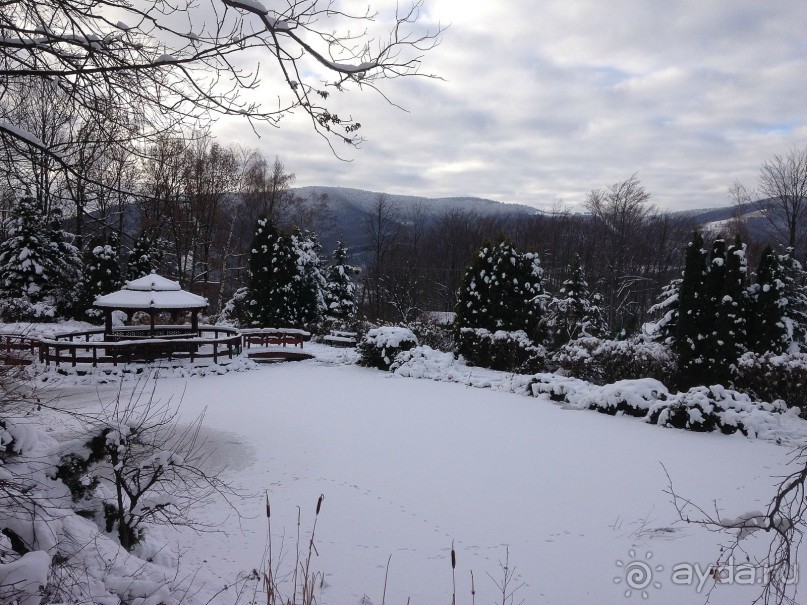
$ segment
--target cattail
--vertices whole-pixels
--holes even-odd
[[[266,514],[267,518],[271,518],[271,514],[270,503],[268,496],[268,492],[266,495]]]
[[[316,515],[318,516],[320,512],[322,503],[324,499],[324,494],[321,494],[318,499],[316,510]]]
[[[452,569],[456,569],[456,554],[454,549],[452,545],[451,554],[451,563]]]

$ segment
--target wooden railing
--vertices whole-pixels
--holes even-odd
[[[36,350],[40,339],[23,335],[2,333],[0,336],[0,348],[4,350],[7,355],[13,351],[27,351],[33,354]]]
[[[243,348],[247,349],[254,345],[258,346],[281,345],[284,347],[288,344],[303,348],[303,343],[311,337],[310,333],[303,330],[295,329],[271,328],[255,328],[240,330]]]
[[[238,330],[220,326],[200,326],[193,335],[169,334],[161,337],[149,338],[136,337],[131,339],[120,338],[123,334],[118,334],[117,340],[104,340],[104,329],[95,329],[56,334],[51,338],[42,337],[38,341],[40,361],[49,365],[53,362],[57,367],[62,363],[69,363],[74,367],[79,363],[88,363],[95,367],[99,364],[111,364],[116,367],[120,363],[139,361],[149,362],[158,359],[189,358],[191,362],[199,359],[212,358],[214,363],[218,363],[219,358],[225,356],[232,360],[234,354],[239,354],[242,345],[241,336]]]
[[[24,365],[29,364],[36,354],[39,344],[39,339],[25,335],[6,333],[0,334],[0,365]]]

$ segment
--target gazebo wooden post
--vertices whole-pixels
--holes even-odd
[[[149,308],[150,322],[150,337],[153,338],[155,337],[155,312],[154,308]]]
[[[105,317],[104,336],[104,340],[112,340],[112,309],[106,308],[104,311]]]
[[[197,333],[198,336],[199,323],[198,325],[198,315],[199,311],[195,309],[193,309],[191,315],[192,331]]]

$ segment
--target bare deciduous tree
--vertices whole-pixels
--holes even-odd
[[[429,32],[418,26],[421,0],[397,12],[384,34],[375,34],[377,14],[368,9],[354,15],[325,0],[293,1],[269,8],[255,0],[152,0],[24,0],[0,3],[0,101],[13,94],[23,95],[31,78],[46,80],[69,100],[86,119],[107,127],[119,144],[131,146],[176,133],[178,127],[189,122],[202,125],[219,116],[230,115],[277,126],[282,117],[295,110],[309,115],[313,129],[327,139],[358,145],[360,122],[329,110],[331,91],[342,92],[351,87],[376,89],[383,79],[420,75],[421,57],[438,43],[440,30]],[[69,170],[76,168],[71,159],[6,115],[0,118],[0,139],[5,147],[15,142],[41,151]],[[276,87],[269,103],[261,104],[251,92],[262,84],[256,58],[274,63],[267,79],[282,86]]]
[[[805,232],[807,232],[807,147],[800,149],[793,148],[785,155],[775,155],[761,166],[758,189],[747,190],[741,183],[736,183],[729,191],[736,204],[754,204],[759,212],[763,215],[788,246],[799,254],[803,253]]]
[[[376,318],[381,316],[382,283],[386,258],[400,231],[399,209],[390,199],[387,194],[378,194],[370,209],[370,213],[366,217],[365,226],[369,247],[372,253],[372,266],[368,276],[372,281],[373,308]]]
[[[600,257],[602,264],[601,272],[606,283],[605,291],[607,296],[608,322],[610,326],[625,325],[626,317],[634,315],[633,302],[630,294],[634,285],[644,279],[636,270],[637,266],[635,255],[637,248],[636,235],[643,231],[647,218],[654,209],[648,204],[650,195],[641,184],[635,173],[626,180],[612,185],[605,189],[596,189],[589,194],[585,202],[585,208],[594,216],[595,226],[606,245]]]

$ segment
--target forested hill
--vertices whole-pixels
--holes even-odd
[[[540,210],[525,205],[499,202],[487,199],[467,196],[463,197],[432,198],[375,192],[351,188],[320,186],[309,186],[294,188],[294,193],[304,199],[311,200],[326,194],[332,209],[340,211],[351,209],[366,213],[371,211],[381,195],[385,196],[390,203],[397,206],[405,213],[420,206],[427,214],[438,215],[451,210],[471,211],[483,216],[522,214],[526,215],[541,214]]]
[[[317,230],[326,251],[334,248],[339,238],[355,251],[364,247],[368,238],[367,223],[373,210],[382,196],[395,211],[392,215],[394,222],[403,225],[410,224],[416,216],[428,227],[447,213],[460,213],[476,216],[483,221],[508,222],[514,219],[547,215],[544,211],[521,204],[500,202],[471,196],[433,198],[368,191],[360,189],[328,186],[307,186],[292,189],[293,193],[310,205],[325,202],[327,219],[317,221]],[[746,204],[739,207],[732,205],[676,212],[671,214],[688,219],[693,228],[720,229],[722,223],[738,216],[742,217],[749,231],[763,239],[769,235],[770,225],[759,214],[757,204]]]

